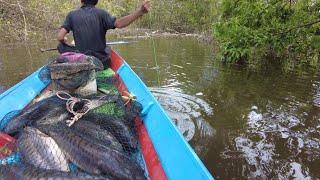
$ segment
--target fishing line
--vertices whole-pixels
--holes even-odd
[[[153,52],[153,59],[155,63],[156,67],[157,75],[157,79],[158,87],[162,86],[161,85],[160,76],[160,66],[158,64],[157,57],[157,53],[156,55],[157,51],[156,49],[154,37],[150,34],[150,38],[152,42]],[[151,24],[152,16],[151,12],[149,12],[149,28],[151,31]]]

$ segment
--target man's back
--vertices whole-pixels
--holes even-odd
[[[97,52],[103,53],[106,47],[106,40],[105,36],[108,29],[115,29],[115,24],[116,18],[112,16],[104,10],[96,8],[92,5],[83,5],[80,9],[70,12],[66,18],[63,26],[68,32],[72,30],[76,46],[76,49],[83,53],[87,53],[88,51]]]
[[[58,40],[60,43],[58,46],[59,53],[79,51],[84,54],[94,56],[101,60],[105,67],[109,67],[110,63],[110,53],[105,52],[106,46],[106,41],[105,36],[108,29],[122,28],[126,27],[149,11],[151,5],[149,0],[144,0],[140,8],[128,15],[117,19],[104,10],[95,8],[99,0],[81,0],[82,5],[83,5],[80,9],[73,11],[68,14],[64,23],[58,34]],[[69,45],[64,37],[71,31],[73,32],[76,48]]]

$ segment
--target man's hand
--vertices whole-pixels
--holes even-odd
[[[143,4],[141,5],[140,10],[143,14],[148,13],[151,9],[151,4],[150,0],[144,0]]]
[[[150,0],[144,0],[144,1],[140,8],[139,7],[136,11],[129,15],[124,17],[118,18],[115,23],[115,27],[118,28],[122,28],[126,27],[136,20],[137,19],[150,11],[151,7],[151,3]]]
[[[67,44],[67,40],[66,36],[68,33],[66,29],[62,28],[61,28],[58,34],[57,40],[61,43]]]

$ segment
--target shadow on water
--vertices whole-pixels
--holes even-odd
[[[285,73],[277,68],[269,67],[255,72],[244,68],[236,67],[228,67],[214,61],[214,57],[211,48],[193,39],[183,38],[155,38],[159,69],[155,68],[155,63],[153,59],[152,41],[148,39],[143,40],[131,45],[113,46],[127,61],[150,88],[162,105],[179,129],[195,150],[213,175],[218,179],[312,179],[320,177],[320,89],[319,72],[311,71],[305,71]],[[20,46],[0,49],[0,87],[10,87],[47,62],[47,58],[53,54],[39,54],[38,47],[51,47],[44,43],[44,45]],[[158,76],[161,80],[159,88]]]

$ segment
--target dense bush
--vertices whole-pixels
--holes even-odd
[[[214,24],[214,34],[219,42],[221,55],[222,59],[227,62],[248,62],[252,64],[259,62],[259,60],[265,60],[265,56],[272,57],[268,59],[273,59],[284,60],[291,63],[302,63],[313,64],[317,63],[319,57],[320,39],[316,32],[320,29],[320,2],[313,0],[299,0],[295,1],[283,0],[242,0],[238,1],[230,0],[223,0],[220,8],[221,16],[218,22]]]
[[[59,0],[0,0],[0,30],[3,37],[13,38],[17,40],[29,39],[41,35],[45,34],[49,31],[58,29],[67,13],[73,9],[80,7],[80,0],[69,0],[67,1]],[[152,1],[153,7],[152,12],[133,25],[135,26],[156,29],[174,30],[181,32],[195,32],[210,31],[211,27],[211,23],[215,8],[210,8],[216,6],[215,0],[189,0],[185,1],[179,0],[161,0],[157,1]],[[117,16],[117,17],[126,15],[136,9],[143,0],[100,0],[98,6],[101,8],[107,9],[111,14]]]
[[[58,29],[58,24],[63,20],[63,16],[70,10],[73,8],[74,3],[71,1],[36,0],[15,0],[11,1],[7,0],[0,0],[0,21],[1,23],[0,30],[2,37],[18,40],[27,40],[34,37],[38,37],[39,34],[47,34],[47,31],[54,30]]]

